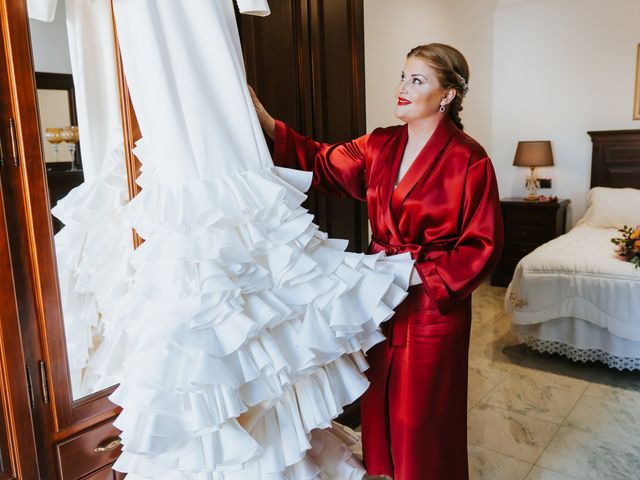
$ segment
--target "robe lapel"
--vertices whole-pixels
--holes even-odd
[[[380,157],[391,159],[383,164],[382,174],[380,179],[379,194],[379,209],[386,225],[395,238],[399,238],[399,234],[397,224],[391,212],[390,204],[392,195],[394,190],[394,185],[396,177],[408,139],[407,126],[405,125],[398,130],[394,139],[385,146],[385,151],[382,151]]]
[[[402,178],[396,189],[392,192],[391,199],[391,208],[389,209],[394,219],[394,224],[399,217],[402,205],[407,197],[419,181],[421,179],[428,174],[435,165],[442,151],[457,130],[455,125],[447,116],[440,121],[432,135]],[[399,162],[392,173],[394,180],[399,166]],[[400,158],[402,158],[404,147],[400,152]]]

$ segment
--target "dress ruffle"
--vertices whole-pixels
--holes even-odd
[[[65,225],[55,236],[57,264],[65,326],[65,332],[74,399],[98,391],[102,386],[96,384],[103,377],[106,386],[114,384],[104,377],[102,355],[95,350],[101,349],[105,330],[116,316],[122,297],[128,288],[129,255],[133,252],[131,229],[125,224],[124,209],[128,202],[127,183],[124,167],[124,152],[121,144],[111,150],[104,162],[103,173],[94,179],[86,181],[72,190],[52,209],[52,213]]]
[[[347,253],[345,241],[329,239],[312,221],[312,216],[301,206],[312,177],[309,173],[275,167],[178,186],[160,185],[147,169],[139,181],[144,189],[125,209],[126,221],[146,240],[131,256],[131,285],[120,306],[120,317],[103,342],[111,347],[109,365],[121,364],[122,372],[109,371],[109,378],[119,378],[120,385],[110,398],[124,409],[114,424],[122,431],[124,448],[114,469],[130,473],[128,478],[189,479],[359,479],[364,473],[338,435],[322,430],[367,388],[365,351],[384,338],[378,329],[405,296],[413,263],[408,253],[392,257]]]

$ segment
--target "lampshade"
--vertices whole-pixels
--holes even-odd
[[[540,166],[552,166],[554,164],[550,141],[519,141],[517,147],[513,164],[515,166],[535,167]]]

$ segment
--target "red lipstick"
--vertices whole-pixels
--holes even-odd
[[[412,102],[404,98],[400,97],[398,97],[397,105],[408,105],[412,103]]]

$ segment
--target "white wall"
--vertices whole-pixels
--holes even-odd
[[[400,123],[393,115],[395,100],[393,93],[409,50],[418,45],[434,42],[447,43],[459,49],[465,56],[470,66],[470,91],[463,104],[462,118],[465,130],[488,149],[491,141],[491,129],[492,21],[496,0],[395,0],[364,0],[366,92],[367,100],[367,129]]]
[[[30,20],[30,28],[34,61],[35,71],[39,72],[62,73],[71,73],[71,68],[67,33],[65,15],[65,9],[64,0],[58,0],[54,21],[49,23],[35,20]]]
[[[553,185],[551,193],[572,200],[571,225],[582,216],[590,180],[591,144],[587,131],[640,128],[640,122],[632,120],[632,114],[637,45],[640,41],[640,3],[636,0],[530,0],[503,6],[496,9],[494,27],[494,48],[492,150],[493,161],[499,176],[500,189],[503,196],[518,196],[524,194],[524,180],[527,170],[511,166],[517,140],[551,139],[556,166],[540,169],[539,176],[552,177]]]
[[[591,144],[587,131],[640,128],[640,122],[632,120],[633,95],[636,51],[640,38],[640,0],[451,0],[447,2],[435,0],[365,0],[365,56],[368,129],[399,122],[393,118],[393,91],[407,51],[418,44],[437,41],[451,44],[462,51],[471,66],[470,92],[465,100],[462,116],[466,131],[486,147],[495,165],[502,197],[525,195],[524,180],[528,170],[512,167],[517,140],[552,140],[556,166],[539,170],[539,176],[552,178],[554,188],[540,192],[572,199],[569,226],[583,215],[590,174]]]

